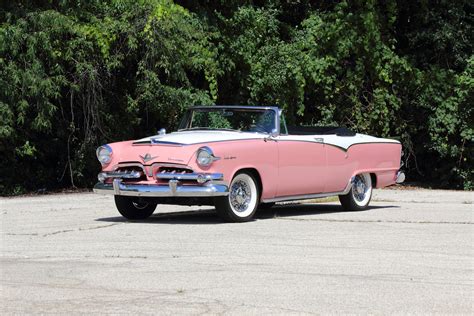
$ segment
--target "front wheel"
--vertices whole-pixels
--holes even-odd
[[[115,196],[115,203],[118,210],[120,214],[124,217],[128,219],[134,220],[138,220],[145,219],[151,216],[155,210],[157,205],[156,203],[149,203],[139,202],[136,198],[124,196]]]
[[[259,195],[259,191],[256,180],[252,174],[245,172],[241,172],[234,177],[230,185],[228,196],[220,197],[215,198],[215,203],[217,214],[224,220],[232,222],[241,222],[250,221],[253,217],[258,207]]]
[[[369,173],[363,173],[355,176],[352,186],[348,194],[338,196],[341,204],[345,210],[352,210],[356,211],[359,210],[363,210],[367,208],[371,199],[372,193],[372,182],[371,177]]]

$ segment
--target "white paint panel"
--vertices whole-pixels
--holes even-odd
[[[269,136],[265,134],[244,132],[220,131],[187,131],[183,132],[175,132],[164,135],[157,135],[137,140],[137,142],[144,142],[152,140],[157,141],[176,143],[187,145],[211,142],[256,139],[262,139]],[[354,136],[320,135],[289,135],[279,136],[275,139],[285,141],[300,141],[324,143],[336,146],[347,150],[351,145],[367,143],[399,143],[398,141],[391,139],[379,138],[363,134],[357,134]]]
[[[379,138],[363,134],[357,134],[354,136],[348,136],[326,135],[295,135],[281,136],[277,138],[285,141],[301,141],[316,142],[328,144],[336,146],[342,148],[346,150],[352,145],[356,144],[371,143],[399,143],[398,141],[391,139]]]
[[[174,132],[169,134],[163,135],[157,135],[137,140],[137,142],[143,142],[152,140],[161,142],[168,142],[177,143],[181,144],[186,145],[210,142],[227,141],[235,140],[256,139],[262,139],[268,136],[264,134],[254,133],[241,132],[223,131],[184,131],[182,132]]]

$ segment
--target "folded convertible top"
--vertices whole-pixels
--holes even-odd
[[[348,136],[355,136],[356,134],[355,132],[345,127],[327,126],[288,126],[288,134],[291,135],[327,135]]]

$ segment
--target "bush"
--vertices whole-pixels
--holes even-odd
[[[406,154],[404,158],[409,180],[428,182],[440,187],[473,189],[473,103],[472,4],[467,1],[416,4],[410,1],[341,1],[329,3],[264,1],[259,6],[243,1],[194,2],[163,0],[113,0],[109,1],[21,1],[2,4],[0,10],[0,148],[3,158],[0,167],[0,194],[14,194],[46,188],[87,187],[93,184],[99,168],[94,152],[98,144],[150,135],[160,127],[175,128],[182,113],[188,106],[196,104],[277,104],[286,110],[288,120],[294,124],[342,124],[368,134],[401,139]]]

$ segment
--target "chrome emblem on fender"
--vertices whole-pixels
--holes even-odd
[[[139,155],[139,156],[145,163],[158,157],[160,156],[156,156],[152,157],[149,153],[146,153],[145,156],[143,156]]]

